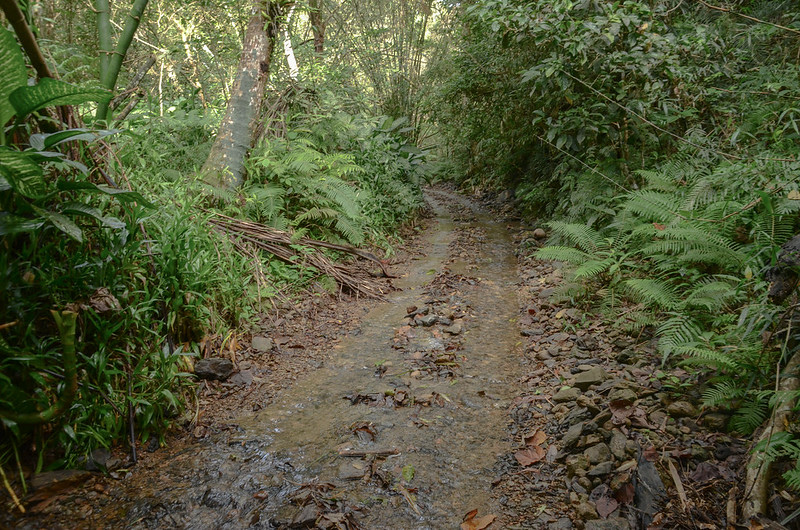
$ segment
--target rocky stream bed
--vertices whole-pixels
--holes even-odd
[[[613,331],[598,317],[552,298],[563,279],[560,267],[528,257],[543,234],[519,226],[498,204],[488,210],[449,190],[436,189],[426,192],[433,215],[391,268],[399,277],[386,286],[388,302],[341,300],[315,295],[276,316],[265,317],[257,335],[236,345],[209,344],[208,355],[230,358],[235,371],[224,382],[208,381],[199,386],[195,412],[164,449],[151,444],[134,467],[122,448],[111,453],[98,452],[96,461],[109,472],[78,471],[34,478],[26,516],[8,512],[0,522],[12,528],[248,528],[436,529],[531,528],[560,529],[727,528],[734,511],[747,446],[724,433],[726,415],[698,409],[699,391],[684,371],[661,369],[651,341]]]

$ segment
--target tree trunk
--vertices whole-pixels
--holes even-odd
[[[252,7],[252,16],[247,26],[241,57],[225,115],[220,125],[217,136],[202,170],[205,182],[218,188],[236,188],[242,183],[244,174],[244,165],[247,152],[252,144],[269,74],[269,68],[279,27],[279,17],[281,10],[281,3],[272,1],[254,0]]]
[[[324,49],[325,23],[322,17],[322,9],[321,11],[322,0],[309,0],[309,10],[308,15],[313,34],[314,42],[314,47],[315,53],[320,55],[323,53]]]
[[[299,70],[293,48],[289,28],[291,22],[291,18],[295,8],[293,5],[289,10],[286,20],[286,23],[284,29],[284,52],[286,56],[289,69],[289,75],[292,81],[297,81],[299,74]]]

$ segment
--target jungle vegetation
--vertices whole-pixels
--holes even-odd
[[[269,256],[238,253],[229,237],[207,228],[215,211],[301,236],[392,251],[400,225],[413,219],[422,204],[421,185],[432,178],[451,181],[468,190],[512,190],[523,224],[550,223],[551,242],[536,255],[572,264],[574,274],[562,297],[598,312],[633,336],[654,336],[663,364],[683,364],[705,388],[704,405],[732,411],[730,430],[747,435],[762,426],[781,403],[796,403],[797,389],[777,391],[776,376],[797,354],[794,293],[782,301],[769,297],[766,272],[777,265],[781,247],[798,232],[800,160],[800,7],[793,1],[579,0],[392,0],[332,0],[224,2],[217,0],[52,1],[3,0],[0,36],[0,399],[3,435],[0,467],[9,473],[31,464],[37,469],[75,466],[89,451],[131,438],[162,437],[187,404],[191,362],[201,338],[247,332],[249,321],[289,284],[297,293],[313,283],[320,273]],[[767,458],[798,462],[800,444],[790,431],[761,446]],[[800,489],[800,467],[783,475],[788,485]]]

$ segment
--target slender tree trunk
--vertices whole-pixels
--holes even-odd
[[[314,49],[316,54],[321,55],[324,51],[325,30],[326,26],[322,16],[322,0],[309,0],[309,10],[308,15],[313,34],[314,42]]]
[[[204,180],[212,186],[223,188],[236,188],[242,183],[244,176],[244,165],[247,152],[252,144],[268,78],[270,65],[279,29],[279,18],[282,6],[279,2],[255,0],[252,5],[252,16],[247,26],[241,55],[236,77],[233,84],[227,109],[208,157],[202,169]]]
[[[295,54],[293,48],[289,28],[294,10],[296,6],[291,6],[287,15],[283,31],[284,37],[283,46],[284,44],[284,52],[286,56],[289,69],[289,76],[293,81],[297,81],[299,74],[299,70]]]

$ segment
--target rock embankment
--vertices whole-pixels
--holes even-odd
[[[515,452],[505,456],[495,486],[504,509],[503,522],[508,528],[547,528],[551,529],[710,528],[725,527],[731,501],[735,501],[737,476],[746,455],[743,443],[724,433],[728,418],[724,414],[700,409],[701,391],[687,372],[679,368],[663,368],[650,339],[634,339],[610,327],[599,317],[557,300],[557,291],[564,281],[559,265],[523,256],[520,260],[520,331],[524,346],[522,392],[510,407],[509,433],[515,441]]]

